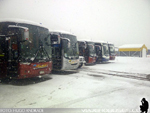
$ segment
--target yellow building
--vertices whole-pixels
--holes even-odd
[[[119,54],[119,56],[124,56],[139,57],[146,57],[147,55],[148,50],[146,46],[144,45],[146,44],[125,44],[127,45],[123,45],[118,48]]]

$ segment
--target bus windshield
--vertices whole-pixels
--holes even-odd
[[[76,36],[72,35],[64,34],[62,34],[62,37],[67,38],[70,40],[70,45],[69,49],[67,46],[67,42],[65,41],[63,41],[63,45],[62,43],[63,46],[64,52],[64,57],[74,59],[72,58],[78,59],[79,55],[79,50]]]
[[[112,45],[109,44],[109,48],[110,54],[113,53],[115,53],[115,49],[114,45],[110,44]]]
[[[88,42],[89,54],[91,56],[96,56],[95,47],[94,46],[94,42]]]
[[[31,61],[36,60],[34,61],[45,60],[45,61],[50,59],[48,58],[51,58],[51,47],[45,42],[49,42],[50,44],[50,37],[48,29],[47,29],[40,27],[30,25],[26,24],[20,24],[20,26],[28,27],[29,29],[29,31],[30,35],[29,33],[30,40],[28,41],[19,42],[21,43],[20,52],[20,57],[21,55],[20,60],[23,61]]]
[[[108,55],[109,54],[108,45],[109,44],[104,44],[103,42],[103,51],[104,55]]]

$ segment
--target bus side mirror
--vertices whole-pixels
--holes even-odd
[[[99,50],[101,50],[101,46],[97,46],[99,47]]]
[[[24,31],[24,39],[22,40],[26,40],[29,41],[29,31],[30,30],[26,29]]]
[[[71,43],[70,45],[70,39],[66,38],[62,38],[61,36],[61,39],[67,44],[67,48],[70,48]]]
[[[68,48],[70,48],[70,42],[69,40],[67,46],[68,44]]]
[[[60,44],[60,36],[53,34],[51,34],[51,41],[52,45],[59,44]]]
[[[23,41],[29,41],[29,29],[26,27],[19,26],[13,25],[9,25],[8,28],[12,28],[21,29],[23,30],[23,36],[24,34]]]

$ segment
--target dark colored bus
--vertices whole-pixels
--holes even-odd
[[[49,32],[49,30],[45,27],[37,23],[29,21],[17,19],[6,19],[4,20],[0,20],[0,78],[8,78],[21,79],[39,76],[51,73],[52,68],[51,43]]]
[[[78,41],[79,51],[79,67],[77,68],[81,68],[86,62],[84,56],[84,52],[86,48],[86,43],[81,41]]]
[[[116,57],[115,53],[115,49],[114,44],[110,43],[108,43],[109,49],[109,58],[110,56],[109,60],[115,60],[115,55]]]
[[[81,55],[85,57],[84,58],[86,62],[85,64],[87,65],[91,64],[95,64],[96,60],[96,53],[95,49],[94,42],[90,41],[80,41],[82,40],[78,41],[79,45],[79,50]]]
[[[105,62],[109,61],[109,52],[108,43],[106,42],[98,41],[96,42],[95,43],[95,48],[97,57],[96,62],[98,63]]]

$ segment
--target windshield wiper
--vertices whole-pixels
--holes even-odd
[[[77,56],[75,52],[78,51],[76,49],[78,48],[76,46],[77,42],[73,43],[72,45],[73,49],[72,47],[74,58],[78,57]]]
[[[45,60],[48,58],[48,60],[51,60],[49,57],[47,52],[43,46],[40,46],[40,47],[37,51],[35,56],[33,62],[35,61],[37,57],[40,52],[41,49],[44,55],[45,54],[47,57],[47,58],[44,57],[43,59],[39,59],[40,63],[41,62],[47,61]],[[41,58],[42,58],[42,57],[41,56]]]

